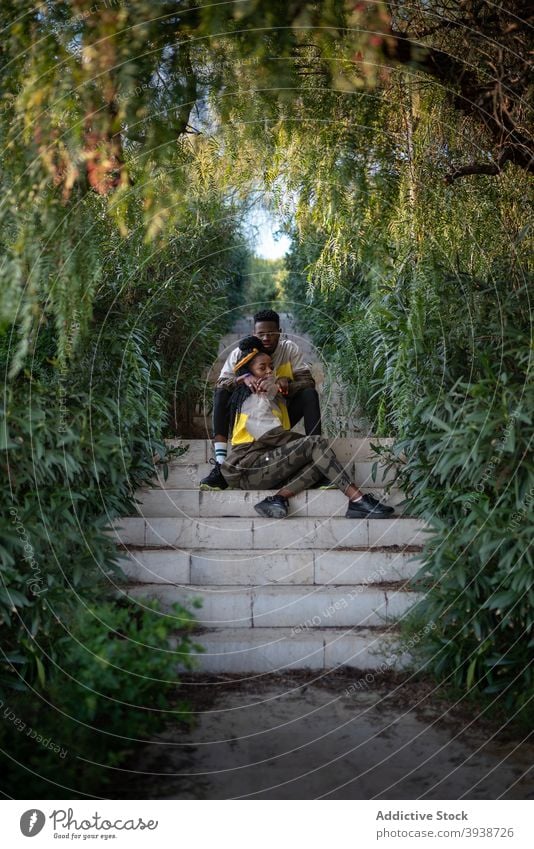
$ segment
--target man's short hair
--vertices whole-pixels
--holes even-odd
[[[274,322],[280,329],[280,318],[278,313],[273,310],[266,309],[257,312],[253,318],[255,324],[259,322]]]

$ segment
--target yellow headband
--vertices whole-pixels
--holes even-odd
[[[236,364],[233,368],[234,374],[244,365],[252,359],[259,353],[259,349],[253,348],[251,352],[246,355],[240,360]]]

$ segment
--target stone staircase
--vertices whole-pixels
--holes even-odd
[[[289,517],[281,521],[259,518],[252,506],[273,491],[199,492],[198,480],[210,471],[211,444],[208,439],[170,441],[184,452],[170,464],[167,480],[159,473],[153,486],[137,493],[139,514],[117,521],[114,531],[118,543],[125,549],[124,570],[130,582],[126,590],[130,597],[157,597],[165,611],[175,602],[189,603],[201,598],[196,641],[206,649],[199,657],[199,670],[209,673],[265,673],[291,669],[329,669],[348,665],[366,670],[404,661],[395,648],[396,622],[413,603],[415,596],[405,585],[418,568],[417,557],[425,535],[422,523],[403,512],[401,492],[397,489],[383,490],[390,481],[381,466],[373,455],[371,444],[388,441],[361,437],[333,438],[329,442],[358,485],[398,508],[396,517],[385,520],[345,520],[346,498],[337,490],[309,490],[292,499]],[[220,343],[219,362],[250,327],[249,322]],[[301,349],[307,340],[298,339]]]
[[[207,650],[200,657],[200,668],[207,672],[270,672],[291,668],[324,669],[345,665],[366,668],[381,666],[395,638],[394,622],[411,606],[415,596],[404,585],[417,569],[416,555],[423,540],[424,528],[420,522],[403,514],[388,520],[345,520],[346,499],[339,491],[309,490],[293,499],[288,519],[275,521],[258,517],[252,506],[266,495],[266,491],[199,492],[198,481],[207,471],[211,445],[207,440],[191,440],[185,453],[172,463],[166,482],[161,475],[153,488],[139,491],[139,515],[121,519],[116,528],[117,541],[128,549],[123,568],[129,578],[128,595],[159,598],[164,610],[176,601],[187,603],[201,597],[203,607],[196,613],[201,631],[196,639]],[[352,470],[355,481],[385,500],[384,492],[371,478],[372,463],[368,439],[333,439],[332,448]],[[388,503],[398,504],[402,499],[400,491],[392,489]]]

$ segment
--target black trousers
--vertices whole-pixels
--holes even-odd
[[[321,435],[321,418],[319,400],[317,390],[310,388],[305,388],[295,393],[287,402],[288,411],[291,427],[293,427],[303,418],[306,435]],[[232,392],[223,388],[219,388],[214,391],[213,420],[213,435],[227,435],[229,430],[229,407]]]

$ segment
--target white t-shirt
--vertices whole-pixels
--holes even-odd
[[[277,377],[285,377],[292,379],[296,371],[309,368],[308,364],[305,362],[302,354],[295,342],[287,339],[280,339],[275,350],[271,355],[276,378]],[[233,368],[242,356],[238,347],[231,351],[224,364],[218,379],[225,378],[235,377]]]

